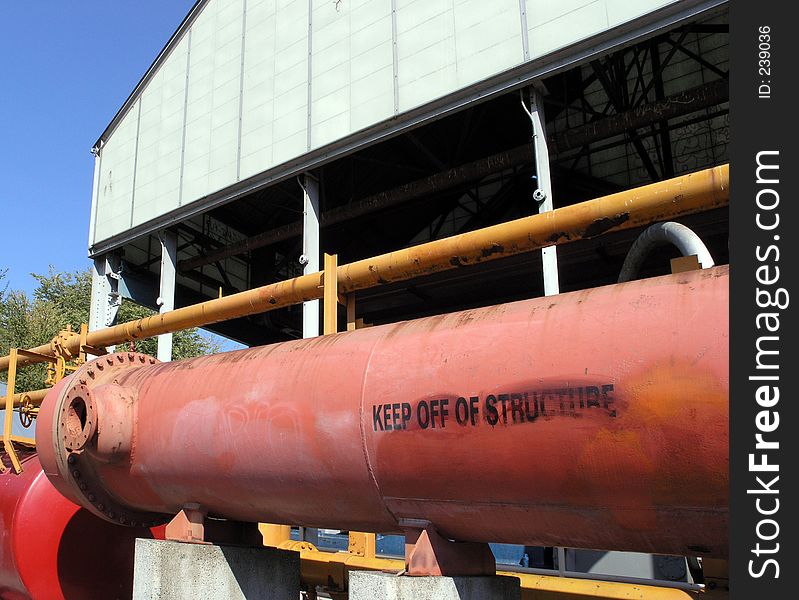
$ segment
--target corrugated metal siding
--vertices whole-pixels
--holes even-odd
[[[93,244],[100,242],[325,145],[539,57],[676,2],[672,0],[491,0],[210,0],[187,30],[101,148]]]

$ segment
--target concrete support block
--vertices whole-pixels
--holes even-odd
[[[352,571],[349,575],[349,600],[520,600],[520,581],[517,577],[499,576],[488,576],[482,577],[470,576],[460,577],[438,576],[398,576],[394,574],[380,572]]]
[[[300,561],[298,553],[270,548],[256,548],[193,544],[159,540],[136,539],[133,600],[216,600],[220,599],[243,600],[298,600],[300,592]]]

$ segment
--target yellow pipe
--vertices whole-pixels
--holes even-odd
[[[649,223],[725,206],[729,199],[729,165],[724,165],[702,171],[523,218],[359,261],[340,267],[338,272],[339,292],[344,294],[357,290],[517,254],[644,225]]]
[[[338,293],[345,294],[357,290],[517,254],[611,232],[636,227],[656,221],[708,210],[726,205],[729,198],[729,167],[724,165],[702,171],[493,226],[339,266],[337,270]],[[323,272],[318,272],[110,327],[87,333],[86,344],[93,347],[103,347],[268,311],[323,297]],[[73,336],[64,341],[65,348],[76,355],[80,350],[80,336]],[[39,354],[52,356],[53,351],[48,343],[30,350]],[[34,357],[19,357],[19,366],[42,361]],[[0,371],[8,369],[9,357],[0,357]]]
[[[27,392],[15,393],[13,402],[15,408],[20,406],[25,399],[33,406],[40,406],[50,388],[43,389]]]
[[[522,600],[583,600],[587,598],[603,598],[611,600],[692,600],[696,597],[685,591],[673,588],[562,577],[503,571],[498,570],[497,575],[520,578]],[[347,589],[349,571],[358,570],[385,571],[402,572],[405,567],[404,560],[398,559],[359,556],[344,552],[326,552],[299,546],[301,561],[301,575],[303,583],[310,586],[335,587],[334,591],[343,591]]]

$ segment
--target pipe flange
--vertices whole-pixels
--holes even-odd
[[[169,522],[170,517],[163,514],[132,510],[118,501],[104,489],[96,472],[93,461],[82,453],[75,452],[68,455],[67,462],[69,469],[69,481],[72,488],[80,495],[82,506],[97,516],[107,521],[124,526],[135,527],[151,527]]]
[[[103,425],[98,423],[102,410],[100,399],[93,390],[99,386],[113,383],[121,371],[155,365],[158,361],[154,358],[137,352],[123,352],[103,356],[84,364],[72,375],[69,383],[60,394],[55,409],[58,418],[54,424],[53,440],[58,470],[63,481],[79,504],[100,518],[117,524],[135,527],[150,527],[169,521],[169,516],[157,513],[132,510],[116,499],[105,487],[97,469],[96,462],[90,455],[96,451],[98,429],[102,429]]]
[[[77,451],[82,449],[97,430],[97,412],[94,397],[87,385],[81,383],[70,388],[64,396],[59,413],[59,418],[61,437],[65,449],[69,451]]]

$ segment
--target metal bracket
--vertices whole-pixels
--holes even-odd
[[[207,519],[207,510],[198,503],[187,503],[175,517],[165,526],[164,535],[166,540],[188,543],[206,545],[216,544],[223,545],[236,545],[252,547],[262,547],[262,539],[258,529],[253,523],[218,519]]]
[[[701,270],[702,266],[698,259],[697,255],[690,255],[688,256],[684,256],[671,259],[670,264],[672,274],[674,274],[696,270]]]
[[[268,546],[278,547],[282,544],[291,540],[291,527],[287,525],[274,524],[270,523],[259,523],[258,528],[263,538],[263,545]]]
[[[88,325],[84,322],[80,327],[80,333],[73,332],[69,324],[66,329],[59,332],[50,342],[53,356],[47,358],[49,364],[47,368],[47,378],[44,386],[52,387],[68,374],[75,371],[88,360],[88,355],[100,356],[107,354],[106,349],[87,345]],[[77,354],[69,349],[69,341],[79,336],[79,346]]]
[[[353,292],[344,297],[345,302],[339,302],[346,306],[347,316],[347,331],[354,331],[354,330],[372,326],[372,323],[367,323],[361,318],[356,318],[356,306],[355,293]]]
[[[400,519],[400,525],[404,529],[406,538],[405,549],[406,574],[412,576],[487,576],[496,574],[496,561],[488,543],[466,542],[454,542],[440,535],[433,524],[426,520]]]
[[[346,296],[347,325],[347,331],[353,331],[357,328],[356,309],[356,302],[355,295],[356,294],[352,293]]]
[[[47,377],[45,382],[45,386],[51,387],[59,381],[69,372],[73,372],[78,367],[68,364],[74,360],[79,361],[79,357],[72,354],[68,347],[69,340],[79,335],[75,332],[73,332],[69,324],[66,329],[61,331],[51,340],[50,344],[54,358],[47,367]]]
[[[367,558],[374,558],[376,555],[376,535],[372,533],[350,531],[349,534],[348,553]]]
[[[182,510],[165,526],[165,539],[173,541],[198,544],[210,544],[205,539],[205,519],[207,512],[198,504],[190,503],[184,505]]]

